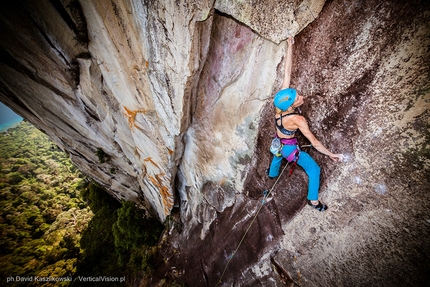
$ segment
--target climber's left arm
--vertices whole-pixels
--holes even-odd
[[[284,77],[283,83],[281,89],[285,89],[290,87],[291,74],[292,68],[292,49],[293,41],[292,37],[289,37],[287,40],[287,44],[288,44],[285,62],[285,66]]]
[[[341,154],[335,154],[331,152],[318,140],[316,138],[310,130],[306,120],[303,116],[297,115],[295,115],[293,120],[296,125],[297,125],[301,132],[310,142],[313,147],[321,153],[326,155],[330,157],[333,161],[342,161],[343,159],[343,155]]]

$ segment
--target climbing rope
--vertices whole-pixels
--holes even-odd
[[[251,227],[258,215],[260,211],[265,203],[265,200],[270,194],[271,193],[281,177],[281,176],[286,168],[288,167],[289,163],[287,163],[285,167],[282,170],[280,174],[277,178],[275,182],[269,191],[265,190],[263,193],[264,195],[261,206],[260,206],[255,215],[253,219],[245,232],[236,248],[233,252],[226,264],[226,265],[215,287],[217,287],[223,281],[221,281],[223,277],[230,262],[234,256],[241,245],[244,239]]]

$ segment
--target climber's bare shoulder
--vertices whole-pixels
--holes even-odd
[[[294,127],[295,129],[307,126],[307,124],[306,120],[303,116],[298,114],[293,114],[295,115],[292,115],[287,118],[289,122],[290,125],[294,125],[296,127]]]
[[[312,143],[316,142],[316,139],[312,132],[311,132],[307,122],[305,118],[303,116],[299,115],[293,119],[295,122],[295,123],[298,127],[298,128],[305,137]]]

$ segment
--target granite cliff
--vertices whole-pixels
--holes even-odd
[[[134,201],[170,227],[164,238],[163,261],[153,278],[141,283],[156,286],[168,278],[194,286],[424,286],[429,280],[429,167],[429,84],[430,8],[425,1],[290,1],[118,1],[43,0],[1,3],[0,15],[0,100],[51,137],[82,171],[104,186],[116,198]],[[306,206],[306,175],[298,168],[291,176],[283,175],[275,186],[265,173],[271,157],[268,149],[273,132],[273,96],[281,84],[287,35],[295,35],[292,85],[306,97],[303,111],[314,133],[330,150],[343,153],[347,160],[336,164],[314,150],[308,150],[322,168],[321,197],[330,209],[322,214]],[[254,216],[260,211],[238,251],[234,251]],[[263,191],[273,188],[272,194],[262,206]]]

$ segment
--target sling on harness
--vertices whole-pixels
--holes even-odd
[[[288,155],[281,151],[282,156],[289,162],[292,163],[292,167],[291,167],[289,175],[291,176],[297,164],[297,162],[299,158],[300,153],[300,149],[299,144],[297,138],[293,137],[295,138],[285,139],[286,138],[281,139],[281,143],[284,145],[295,145],[296,147],[296,149],[294,150],[289,154]]]
[[[291,168],[289,174],[291,176],[297,164],[297,162],[299,158],[300,150],[298,149],[297,148],[294,152],[295,156],[295,160],[294,160]]]

